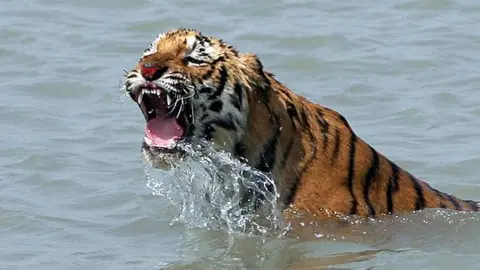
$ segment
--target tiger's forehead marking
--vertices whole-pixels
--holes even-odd
[[[157,52],[158,44],[162,38],[163,39],[165,36],[165,34],[163,32],[156,37],[150,45],[143,53],[142,58],[156,53]]]
[[[187,36],[186,40],[186,44],[189,49],[191,49],[194,45],[196,41],[196,39],[197,39],[195,35],[190,35],[188,36]]]
[[[202,58],[209,57],[211,61],[217,58],[227,50],[233,50],[232,46],[227,45],[214,37],[205,37],[202,33],[192,29],[176,29],[161,33],[160,33],[143,53],[141,59],[159,52],[159,50],[170,49],[176,50],[179,49],[186,49],[186,53],[195,58],[197,57]]]
[[[173,31],[168,31],[170,32],[161,33],[154,39],[147,49],[143,52],[142,57],[143,58],[150,55],[157,53],[158,51],[159,44],[161,41],[170,37],[172,38],[176,38],[180,39],[184,38],[185,44],[187,48],[187,50],[191,50],[195,45],[198,40],[197,41],[197,36],[199,33],[192,31],[187,32]],[[176,37],[174,36],[177,35]]]

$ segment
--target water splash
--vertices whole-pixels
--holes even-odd
[[[147,186],[151,188],[153,194],[166,197],[176,210],[174,222],[180,222],[191,228],[203,228],[215,230],[225,230],[229,233],[237,233],[250,235],[285,236],[300,239],[369,243],[375,245],[400,242],[412,235],[417,239],[425,239],[418,235],[433,237],[448,234],[446,232],[467,230],[480,219],[476,214],[433,209],[398,215],[379,217],[375,219],[346,216],[340,216],[331,220],[319,220],[306,213],[298,213],[288,220],[284,220],[277,206],[278,194],[273,179],[266,174],[254,169],[227,153],[213,150],[209,144],[183,145],[179,146],[187,153],[187,158],[169,171],[162,171],[146,166]]]
[[[273,180],[266,174],[254,169],[237,159],[232,157],[230,153],[215,150],[207,143],[195,144],[185,144],[178,146],[187,153],[185,159],[169,171],[162,171],[154,169],[147,165],[145,171],[147,178],[147,186],[151,188],[154,195],[161,195],[167,198],[178,211],[175,221],[180,221],[190,227],[213,229],[225,229],[230,233],[239,233],[268,235],[279,234],[285,231],[285,226],[277,206],[277,202],[279,195]]]

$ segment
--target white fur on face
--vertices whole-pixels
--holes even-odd
[[[195,36],[188,36],[186,40],[187,45],[189,49],[186,56],[196,61],[188,64],[194,66],[199,66],[205,64],[212,63],[220,57],[220,54],[214,46],[206,39],[201,37]]]
[[[155,54],[157,51],[158,44],[160,41],[164,36],[164,34],[162,33],[158,35],[150,45],[143,53],[142,57],[145,57],[149,55]]]
[[[219,57],[219,54],[212,44],[206,39],[194,34],[191,34],[186,37],[186,44],[188,49],[187,56],[188,56],[198,61],[209,63],[215,60]],[[142,53],[142,58],[156,53],[158,52],[158,45],[161,40],[171,32],[159,34],[152,42],[148,48]]]
[[[195,35],[189,35],[186,40],[187,47],[191,50],[193,47],[193,46],[197,40]]]

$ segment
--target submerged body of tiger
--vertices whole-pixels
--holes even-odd
[[[464,211],[478,211],[479,207],[476,201],[462,200],[433,188],[398,166],[356,136],[344,117],[335,111],[309,101],[293,92],[264,70],[260,60],[253,54],[242,54],[219,39],[205,36],[196,30],[178,29],[159,35],[144,53],[136,67],[126,75],[125,90],[140,107],[147,122],[142,150],[142,157],[155,168],[168,168],[172,164],[181,160],[183,153],[176,145],[179,141],[190,142],[201,139],[211,141],[216,149],[224,150],[245,161],[251,166],[272,176],[280,195],[278,201],[282,209],[292,208],[320,215],[342,214],[374,217],[383,214],[404,212],[428,208],[446,208]]]

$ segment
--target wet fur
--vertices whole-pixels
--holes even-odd
[[[139,63],[152,62],[187,74],[196,88],[197,94],[192,100],[195,110],[194,137],[211,139],[218,149],[223,149],[244,160],[251,166],[272,176],[280,193],[279,202],[283,209],[297,209],[324,216],[343,214],[374,217],[383,214],[405,212],[427,208],[446,208],[465,211],[479,211],[477,202],[460,199],[437,190],[412,175],[378,152],[356,135],[342,115],[335,111],[309,101],[293,92],[275,79],[273,75],[265,71],[259,59],[253,54],[242,54],[219,39],[205,36],[194,30],[179,29],[164,34],[158,43],[152,45],[155,52],[143,57]],[[182,59],[191,50],[192,36],[207,41],[210,55],[205,56],[211,62],[200,68],[187,67]]]

